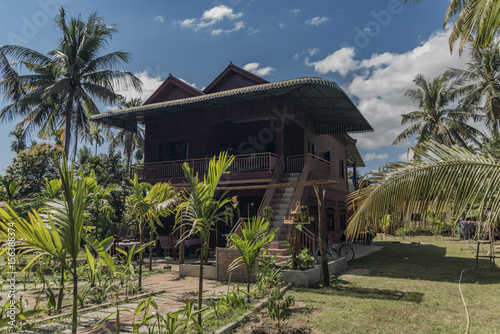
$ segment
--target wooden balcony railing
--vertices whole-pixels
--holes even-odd
[[[149,163],[132,166],[131,171],[132,176],[136,173],[139,179],[152,179],[157,178],[180,177],[184,175],[182,167],[186,162],[196,172],[203,174],[208,170],[208,165],[211,158],[202,158],[200,159],[195,159]],[[257,153],[259,154],[236,155],[234,161],[228,171],[235,172],[264,171],[274,171],[279,161],[280,157],[273,153]]]
[[[268,206],[270,206],[274,195],[276,190],[276,188],[268,188],[265,193],[263,197],[257,212],[258,212],[258,216],[263,214],[263,209]],[[278,161],[276,168],[273,173],[271,180],[269,183],[269,185],[273,184],[277,184],[279,181],[283,172],[283,156],[281,156]]]

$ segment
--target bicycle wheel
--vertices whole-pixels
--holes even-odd
[[[348,262],[350,262],[354,259],[355,255],[354,251],[352,247],[346,244],[345,244],[340,247],[339,252],[341,257],[345,257],[346,258]]]
[[[328,254],[331,258],[336,259],[341,257],[340,253],[339,252],[336,248],[332,247],[329,247],[328,250]]]

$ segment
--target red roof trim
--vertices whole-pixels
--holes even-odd
[[[193,97],[196,96],[204,95],[204,93],[200,91],[179,79],[170,74],[169,76],[160,86],[143,104],[144,105],[151,104],[158,96],[162,94],[168,90],[170,85],[173,85],[178,87],[191,94]]]
[[[270,82],[266,80],[231,63],[230,63],[223,72],[222,72],[202,91],[205,93],[210,93],[210,90],[216,86],[220,82],[231,72],[234,72],[241,75],[258,84],[264,84]]]

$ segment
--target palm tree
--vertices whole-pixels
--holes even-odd
[[[262,248],[267,249],[273,239],[278,228],[269,231],[269,221],[267,221],[262,217],[253,217],[251,221],[244,225],[241,231],[241,236],[235,233],[232,234],[230,239],[231,243],[231,248],[236,248],[240,256],[233,261],[229,267],[230,272],[243,264],[245,266],[247,273],[247,288],[248,298],[250,295],[250,285],[251,273],[254,268],[256,263],[259,262],[259,257]]]
[[[125,156],[126,162],[126,172],[130,174],[130,169],[131,161],[133,153],[136,149],[141,149],[144,144],[144,130],[139,128],[134,132],[123,129],[113,136],[111,143],[111,148],[114,148],[118,146],[123,146],[123,151]],[[122,98],[120,102],[121,109],[128,108],[138,106],[142,104],[141,98],[134,98],[127,102],[125,98]]]
[[[424,217],[428,206],[432,204],[433,208],[437,211],[443,211],[446,204],[452,203],[452,217],[459,217],[473,204],[477,205],[480,215],[487,210],[487,217],[478,217],[478,220],[487,220],[490,226],[496,223],[500,215],[500,162],[489,155],[475,154],[465,148],[455,145],[450,147],[434,142],[428,142],[412,148],[416,154],[424,158],[405,163],[391,163],[378,171],[369,173],[367,178],[371,184],[354,192],[349,195],[350,207],[353,211],[347,230],[349,236],[354,236],[370,228],[376,229],[385,215],[389,214],[393,217],[404,217],[408,213],[419,213]]]
[[[500,2],[495,0],[451,0],[442,25],[445,29],[450,19],[456,16],[449,39],[450,49],[452,51],[456,41],[460,40],[459,47],[459,54],[461,55],[465,46],[472,42],[475,49],[488,46],[493,43],[500,30]],[[419,2],[422,0],[413,0],[413,2]]]
[[[176,193],[169,183],[157,183],[153,186],[145,182],[139,182],[136,174],[130,181],[131,187],[131,193],[127,199],[127,201],[131,207],[138,223],[139,237],[139,249],[141,249],[139,256],[139,288],[142,288],[142,275],[143,253],[143,233],[147,223],[149,227],[150,234],[149,257],[149,268],[152,269],[152,249],[153,235],[156,230],[156,225],[162,226],[160,218],[168,215],[173,211],[172,206],[176,201]]]
[[[218,157],[213,157],[209,163],[207,172],[203,177],[202,181],[199,180],[198,173],[191,169],[186,162],[183,166],[184,174],[188,185],[186,194],[183,197],[176,213],[176,224],[178,228],[186,227],[185,231],[180,238],[180,242],[188,238],[193,235],[197,235],[201,240],[198,301],[198,310],[201,310],[202,305],[203,285],[203,265],[212,228],[219,220],[225,220],[225,215],[223,211],[226,204],[230,202],[231,198],[225,198],[227,191],[221,194],[216,199],[217,186],[223,174],[229,173],[228,170],[234,159],[234,156],[228,156],[227,152],[221,152]],[[201,326],[201,315],[199,315],[198,321]]]
[[[431,139],[448,146],[455,144],[466,146],[466,140],[470,139],[475,140],[476,137],[481,135],[480,131],[465,123],[472,114],[466,111],[450,109],[449,105],[453,102],[457,95],[457,84],[460,82],[450,82],[447,75],[441,75],[431,80],[418,73],[413,81],[418,88],[408,89],[405,93],[412,101],[418,105],[419,110],[402,115],[402,119],[401,124],[414,123],[396,137],[392,144],[395,145],[404,141],[417,135],[417,144],[425,142]]]
[[[106,250],[113,241],[112,236],[100,243],[90,236],[84,234],[84,226],[86,222],[86,205],[89,200],[89,194],[86,181],[80,179],[75,181],[72,172],[69,171],[66,159],[64,156],[63,161],[58,167],[60,175],[63,200],[55,199],[51,202],[46,204],[45,214],[41,215],[35,210],[29,214],[29,220],[21,218],[8,204],[6,210],[0,209],[0,240],[5,241],[9,240],[10,227],[15,225],[17,246],[21,253],[37,253],[27,265],[24,271],[45,257],[50,257],[59,261],[62,270],[67,270],[73,277],[72,333],[76,333],[78,316],[77,309],[78,281],[77,258],[81,248],[82,240],[92,247],[104,260],[109,269],[114,270],[113,262]],[[3,252],[10,246],[8,242],[4,242],[1,247]],[[61,271],[62,276],[60,290],[64,287],[64,275]],[[62,298],[61,292],[58,299]]]
[[[468,109],[478,109],[484,112],[484,117],[486,118],[487,124],[491,129],[497,129],[500,122],[500,56],[499,43],[491,46],[479,48],[471,53],[471,62],[468,63],[466,69],[461,69],[455,68],[448,71],[448,75],[455,77],[467,84],[457,90],[458,93],[464,96],[462,104]],[[478,105],[484,101],[484,107],[479,109]]]
[[[13,131],[9,132],[9,136],[13,136],[15,139],[11,144],[11,150],[16,153],[16,154],[25,149],[26,149],[26,144],[24,134],[24,132],[22,128],[17,128]]]
[[[141,90],[141,81],[129,72],[110,68],[129,60],[129,54],[121,50],[101,55],[102,51],[117,30],[103,22],[101,17],[94,13],[85,21],[79,17],[66,20],[66,13],[62,7],[55,21],[62,34],[56,49],[45,55],[25,47],[14,45],[0,46],[0,89],[11,103],[0,111],[0,117],[8,121],[20,116],[24,117],[18,125],[28,133],[38,131],[38,136],[47,138],[55,131],[64,129],[64,149],[68,157],[72,135],[76,154],[78,140],[89,136],[89,116],[100,112],[95,102],[113,103],[118,101],[119,95],[115,93],[115,89],[132,87],[139,91]],[[22,64],[24,69],[28,74],[20,75],[15,71],[13,65],[7,61],[7,57],[12,57],[16,64]]]

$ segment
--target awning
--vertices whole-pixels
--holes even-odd
[[[316,129],[318,134],[335,134],[367,132],[373,131],[372,127],[342,89],[335,83],[326,79],[309,77],[255,85],[198,96],[145,105],[113,111],[92,116],[89,118],[93,121],[128,130],[135,131],[138,123],[143,122],[146,117],[161,115],[168,113],[181,113],[196,110],[208,110],[213,108],[227,106],[235,103],[248,102],[264,99],[280,99],[297,105],[303,109],[310,117],[316,121]]]

